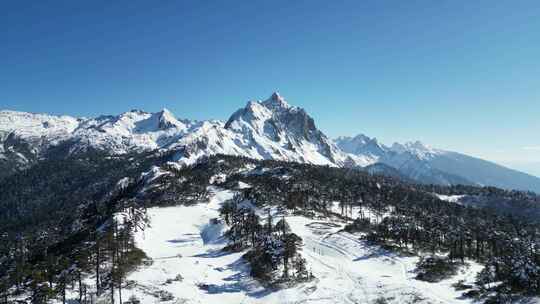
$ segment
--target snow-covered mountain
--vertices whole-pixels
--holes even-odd
[[[267,99],[247,102],[246,106],[234,112],[226,122],[217,120],[197,121],[178,119],[167,109],[154,113],[134,110],[117,115],[106,115],[93,118],[79,118],[9,111],[0,111],[0,176],[9,174],[19,168],[27,167],[43,158],[86,151],[90,149],[102,150],[117,154],[155,150],[168,151],[174,155],[174,160],[180,164],[190,164],[207,155],[222,154],[242,156],[258,159],[269,159],[343,167],[357,167],[380,173],[388,171],[390,175],[399,175],[424,183],[449,184],[477,184],[540,191],[540,179],[535,177],[488,162],[461,154],[432,148],[417,142],[386,146],[367,136],[341,137],[333,141],[317,128],[315,122],[304,109],[290,105],[276,92]]]
[[[371,138],[363,134],[360,134],[354,137],[348,137],[344,136],[338,137],[335,141],[344,152],[356,155],[363,155],[371,158],[373,162],[376,162],[379,158],[387,153],[389,149],[383,145],[379,143],[376,138]]]
[[[242,156],[258,159],[270,159],[323,165],[342,166],[351,161],[351,157],[341,151],[329,138],[316,128],[314,121],[303,109],[289,105],[278,93],[274,93],[269,99],[262,101],[249,101],[246,106],[233,113],[227,122],[215,121],[206,121],[192,126],[187,133],[167,148],[176,152],[176,160],[181,163],[192,163],[202,156],[217,154],[224,154]]]
[[[354,137],[341,137],[336,140],[336,145],[347,153],[358,156],[371,156],[376,163],[382,163],[396,169],[403,175],[411,179],[424,183],[430,183],[446,185],[455,184],[473,184],[499,187],[509,189],[530,190],[540,192],[540,178],[507,168],[494,163],[459,153],[433,148],[418,141],[401,144],[395,143],[389,147],[378,143],[376,139],[361,135]]]
[[[264,101],[251,101],[243,108],[235,112],[225,124],[224,128],[239,137],[241,147],[245,150],[249,151],[249,155],[259,159],[274,159],[326,165],[335,165],[340,166],[345,164],[347,157],[326,135],[316,128],[314,120],[303,109],[289,105],[278,93],[273,93],[271,97]]]
[[[117,154],[122,154],[135,151],[164,150],[175,152],[175,160],[181,163],[192,163],[203,156],[217,154],[239,155],[257,159],[270,159],[336,166],[341,166],[353,162],[351,157],[344,153],[316,127],[314,121],[303,109],[289,105],[277,92],[265,101],[249,101],[245,107],[238,110],[225,122],[212,120],[206,121],[177,120],[172,113],[165,109],[156,113],[134,110],[115,116],[102,116],[88,119],[8,111],[0,111],[0,136],[1,144],[0,157],[4,166],[15,163],[21,166],[27,165],[43,157],[51,148],[63,145],[64,153],[74,153],[91,149],[103,150]]]
[[[5,110],[0,112],[0,176],[7,175],[13,172],[19,168],[27,167],[37,160],[42,153],[49,147],[57,145],[69,138],[82,120],[67,116],[57,116],[42,114],[35,114]]]

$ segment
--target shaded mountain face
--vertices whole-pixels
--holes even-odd
[[[498,164],[455,152],[447,152],[431,159],[429,162],[431,166],[441,171],[456,175],[463,176],[472,181],[483,186],[494,186],[507,189],[532,190],[540,194],[540,178],[515,170],[507,168]]]
[[[491,185],[506,188],[540,191],[540,179],[485,161],[457,153],[434,149],[417,142],[401,144],[396,143],[389,147],[368,136],[341,137],[333,141],[317,128],[314,120],[304,109],[289,105],[285,99],[277,93],[273,93],[268,99],[248,102],[246,106],[234,112],[226,122],[214,120],[204,121],[194,121],[178,119],[167,109],[154,113],[134,110],[113,116],[101,116],[94,118],[78,118],[0,110],[0,178],[22,168],[27,168],[41,159],[52,157],[60,157],[92,150],[106,151],[112,154],[158,150],[171,153],[173,161],[180,165],[192,164],[202,157],[217,154],[241,156],[257,159],[267,159],[343,167],[365,167],[378,164],[367,169],[376,173],[387,172],[394,176],[398,175],[417,182],[447,185],[454,184],[468,184]]]

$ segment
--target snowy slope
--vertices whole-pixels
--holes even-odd
[[[500,188],[526,190],[531,190],[540,193],[540,178],[516,170],[510,169],[492,162],[486,161],[478,158],[455,152],[446,152],[435,157],[429,160],[429,164],[433,167],[441,171],[451,174],[463,176],[469,180],[481,185],[495,186]]]
[[[152,226],[137,234],[135,243],[152,258],[153,264],[141,267],[127,278],[136,282],[132,287],[123,291],[125,299],[133,295],[145,303],[158,303],[163,295],[170,298],[165,303],[372,303],[384,298],[389,303],[433,303],[472,303],[460,297],[460,292],[454,290],[450,285],[461,279],[471,283],[481,266],[474,263],[468,268],[454,277],[439,283],[427,283],[413,279],[414,275],[411,271],[417,261],[418,257],[402,257],[386,251],[376,246],[369,246],[357,236],[339,231],[346,223],[336,218],[309,219],[301,216],[285,215],[293,232],[303,238],[304,244],[302,254],[307,260],[309,268],[317,279],[311,282],[300,284],[294,287],[280,290],[265,289],[256,281],[249,277],[249,266],[241,259],[242,253],[225,253],[219,250],[226,244],[221,235],[224,227],[220,224],[211,223],[211,219],[218,217],[218,209],[223,201],[232,197],[234,192],[212,188],[212,196],[208,204],[148,209]]]
[[[40,138],[44,137],[53,143],[62,140],[78,127],[80,120],[69,116],[57,116],[42,114],[36,114],[21,112],[4,110],[0,112],[0,133],[13,133],[20,137],[27,138]]]
[[[69,116],[57,116],[42,114],[35,114],[4,110],[0,112],[0,178],[5,175],[9,174],[20,168],[24,168],[29,166],[39,158],[41,152],[51,146],[56,145],[68,139],[72,133],[80,124],[80,120]]]

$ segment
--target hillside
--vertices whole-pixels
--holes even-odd
[[[300,303],[308,301],[327,303],[405,303],[471,303],[475,301],[510,299],[529,299],[539,291],[535,286],[540,267],[530,246],[538,241],[538,225],[486,209],[466,207],[450,197],[476,196],[539,205],[539,198],[528,193],[470,186],[422,186],[389,177],[351,169],[219,155],[202,159],[192,166],[178,167],[172,154],[152,154],[113,156],[86,154],[73,158],[46,161],[7,178],[0,186],[0,207],[4,210],[17,209],[2,220],[3,237],[0,294],[11,299],[61,301],[64,295],[69,300],[97,297],[101,299],[140,299],[142,303],[215,301],[257,303]],[[441,258],[457,269],[433,281],[424,281],[419,275],[424,260],[432,255]],[[55,184],[63,185],[50,196],[31,195],[33,200],[21,200],[25,194],[45,192]],[[73,182],[69,168],[78,171],[82,177]],[[91,181],[85,189],[78,186],[78,181]],[[63,203],[54,205],[60,197]],[[54,178],[47,178],[54,171]]]

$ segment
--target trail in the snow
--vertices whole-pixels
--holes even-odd
[[[342,279],[349,281],[350,287],[344,290],[334,290],[340,295],[346,303],[360,303],[362,302],[369,303],[371,299],[368,292],[365,287],[361,282],[361,279],[356,276],[349,271],[352,261],[348,253],[323,240],[331,233],[329,233],[317,239],[308,236],[305,241],[307,247],[311,252],[310,257],[316,260],[330,269],[337,272]],[[354,295],[354,291],[358,289],[362,291],[364,298],[362,299],[357,299]],[[339,256],[344,256],[346,259],[339,258]],[[324,261],[324,257],[328,257],[327,261]],[[333,261],[335,265],[330,265]],[[332,256],[331,252],[335,253]],[[343,295],[344,291],[347,294]]]
[[[401,268],[402,281],[422,294],[428,294],[430,298],[431,298],[446,304],[459,303],[450,299],[445,299],[441,297],[435,293],[431,291],[430,286],[424,286],[431,284],[429,283],[420,281],[415,279],[409,275],[409,270],[407,269],[407,265],[393,255],[389,253],[386,257],[387,257],[400,266]],[[344,233],[336,233],[335,235],[347,239],[360,245],[365,246],[361,241],[352,237],[348,236]],[[353,254],[353,259],[359,258],[359,256]],[[347,253],[348,255],[352,253]],[[420,288],[418,287],[424,285]],[[344,250],[340,250],[344,252]]]
[[[366,244],[357,238],[350,236],[344,232],[328,231],[315,237],[310,235],[304,236],[305,251],[313,261],[326,267],[329,271],[333,271],[338,274],[338,278],[347,281],[346,287],[336,291],[337,296],[343,299],[343,303],[370,303],[390,291],[398,294],[417,294],[427,297],[432,303],[436,302],[446,304],[463,303],[463,299],[459,299],[449,296],[440,295],[433,290],[434,284],[415,280],[410,273],[406,263],[390,252],[384,252],[369,258],[375,263],[389,261],[397,266],[395,273],[400,276],[396,281],[395,276],[381,273],[375,282],[371,279],[369,285],[364,278],[364,275],[370,275],[373,279],[374,273],[363,273],[355,261],[361,258],[365,258],[365,250]],[[383,280],[388,277],[391,280]]]

